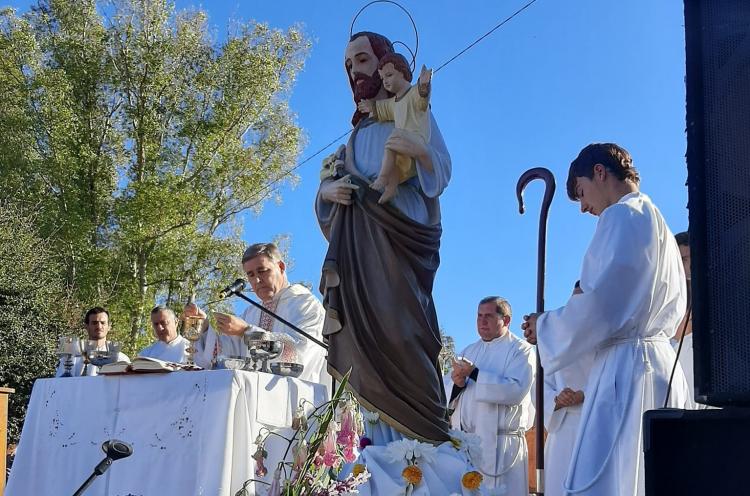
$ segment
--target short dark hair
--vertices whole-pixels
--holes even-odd
[[[614,143],[593,143],[583,148],[577,157],[571,164],[566,185],[569,198],[574,201],[578,201],[576,189],[577,178],[582,177],[592,179],[594,174],[593,170],[595,165],[601,164],[620,181],[631,181],[637,185],[640,181],[639,173],[633,165],[632,157],[628,151]]]
[[[678,233],[675,235],[675,239],[678,245],[681,246],[685,246],[689,247],[689,233],[688,231],[685,231]]]
[[[106,314],[109,321],[109,313],[105,308],[98,306],[97,306],[88,310],[85,315],[84,319],[84,323],[87,324],[89,323],[89,318],[90,316],[102,313]]]
[[[177,320],[176,313],[171,309],[165,306],[161,305],[158,305],[151,309],[150,315],[152,316],[158,313],[163,312],[170,314],[175,321]]]
[[[512,317],[512,311],[511,306],[507,300],[499,296],[488,296],[481,299],[479,305],[490,303],[496,303],[496,311],[500,316],[504,317],[506,316],[510,318]]]
[[[381,71],[385,65],[389,63],[393,64],[395,70],[401,73],[408,82],[411,82],[413,77],[409,63],[403,55],[398,53],[388,53],[379,59],[378,68]]]
[[[247,261],[252,259],[258,256],[263,255],[275,262],[283,260],[281,253],[276,244],[272,243],[258,243],[251,245],[244,251],[242,259],[243,264]]]

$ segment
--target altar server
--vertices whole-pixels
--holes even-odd
[[[552,373],[594,353],[579,430],[565,484],[566,494],[584,495],[631,496],[644,494],[644,478],[641,417],[644,411],[662,406],[666,396],[669,377],[675,354],[669,342],[685,312],[686,296],[685,278],[677,245],[661,214],[648,197],[639,191],[639,176],[629,153],[617,144],[603,143],[586,146],[570,166],[566,189],[570,198],[580,202],[582,212],[599,217],[595,233],[584,259],[580,278],[582,294],[572,296],[564,307],[545,313],[526,316],[522,327],[529,342],[536,344],[546,373]],[[667,406],[682,408],[687,402],[687,387],[682,370],[678,367]]]
[[[84,323],[89,341],[96,341],[96,350],[103,352],[108,352],[108,344],[107,337],[110,327],[109,313],[105,308],[96,306],[90,309],[86,312],[84,319]],[[98,375],[98,366],[91,364],[86,365],[81,356],[75,356],[71,358],[72,366],[69,372],[74,377],[83,375],[90,376],[94,376]],[[66,372],[65,365],[65,359],[61,357],[56,372],[56,377],[61,377]],[[111,357],[111,361],[129,361],[129,358],[124,354],[118,351],[117,356]]]
[[[545,481],[545,496],[564,496],[563,488],[579,426],[582,408],[585,400],[585,386],[589,375],[593,357],[585,356],[573,363],[557,371],[544,374],[544,422],[547,435],[545,446],[545,469],[544,473]],[[573,294],[582,294],[577,281]]]

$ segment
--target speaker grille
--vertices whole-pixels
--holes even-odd
[[[737,404],[750,402],[750,338],[747,334],[750,321],[750,2],[743,0],[686,1],[686,15],[688,114],[688,154],[690,197],[690,226],[693,261],[693,282],[696,361],[696,384],[699,396],[705,396],[711,404]],[[702,146],[694,146],[697,139]]]

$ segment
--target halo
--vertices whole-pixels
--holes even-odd
[[[412,72],[416,66],[416,58],[419,46],[419,37],[417,28],[413,18],[409,12],[400,4],[392,0],[373,0],[362,7],[355,15],[351,22],[349,38],[354,34],[353,28],[356,21],[363,11],[372,5],[379,3],[389,3],[395,5],[404,12],[411,22],[415,36],[415,48],[413,52],[405,43],[399,41],[392,42],[392,45],[399,44],[403,45],[409,52],[412,56],[411,67],[412,65]]]
[[[409,53],[410,54],[412,59],[410,64],[412,73],[414,72],[416,65],[416,54],[403,42],[397,40],[392,42],[394,46],[398,44],[403,46]]]

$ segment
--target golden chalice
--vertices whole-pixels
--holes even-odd
[[[201,337],[204,318],[199,316],[188,316],[184,318],[182,333],[183,337],[189,341],[189,345],[186,349],[186,364],[190,366],[195,366],[194,357],[196,350],[194,343],[198,341]]]

